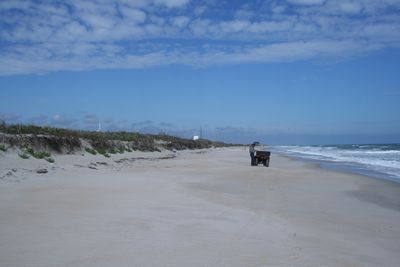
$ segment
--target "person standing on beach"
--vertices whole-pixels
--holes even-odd
[[[255,166],[256,165],[255,154],[256,150],[255,149],[255,145],[254,143],[249,146],[249,151],[251,159],[251,166]]]

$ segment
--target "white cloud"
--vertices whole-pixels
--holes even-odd
[[[205,34],[209,31],[211,23],[212,23],[211,20],[205,19],[195,19],[190,25],[190,27],[192,31],[195,36],[201,36]]]
[[[179,28],[183,28],[183,27],[187,26],[190,20],[190,18],[185,16],[177,16],[172,19],[172,24]]]
[[[63,117],[61,115],[57,114],[53,116],[53,120],[57,122],[64,120],[63,119]]]
[[[64,29],[61,30],[63,31],[58,31],[58,35],[57,33],[56,38],[58,40],[64,40],[62,39],[71,40],[75,40],[83,37],[87,34],[88,34],[87,30],[85,26],[76,21],[72,21],[67,24],[66,24]]]
[[[196,6],[194,9],[194,15],[197,16],[201,16],[207,9],[207,7],[205,6]]]
[[[154,2],[158,4],[164,5],[171,8],[172,7],[179,7],[184,6],[190,2],[190,0],[155,0]]]
[[[98,124],[100,120],[98,119],[96,115],[92,114],[86,114],[83,119],[84,123],[88,125],[96,125]]]
[[[1,1],[0,4],[0,10],[9,10],[14,9],[25,10],[30,8],[31,7],[31,3],[26,1]]]
[[[272,9],[273,12],[279,14],[279,13],[283,13],[287,8],[287,6],[285,5],[275,5],[277,6],[273,6]]]
[[[0,52],[0,75],[38,73],[65,70],[84,70],[114,68],[140,68],[170,64],[200,65],[249,63],[328,58],[343,58],[391,47],[399,48],[400,38],[400,19],[398,15],[400,4],[399,0],[289,0],[278,6],[275,1],[262,7],[252,3],[233,9],[218,1],[206,7],[204,3],[185,0],[98,0],[84,1],[72,0],[63,4],[45,1],[6,1],[0,3],[0,41],[2,45]]]
[[[282,21],[265,21],[252,23],[249,27],[249,31],[252,32],[256,33],[269,32],[281,31],[288,30],[292,28],[294,24],[289,18],[288,20]]]
[[[80,19],[82,19],[84,23],[90,27],[95,30],[106,29],[112,29],[115,24],[116,24],[117,20],[115,17],[102,14],[87,13],[80,15]]]
[[[5,123],[9,123],[11,124],[19,122],[19,121],[21,117],[20,115],[13,113],[0,113],[0,123],[5,122]]]
[[[45,115],[41,115],[39,116],[35,116],[28,119],[28,123],[33,123],[33,124],[41,126],[48,125],[49,121],[49,117]]]
[[[51,126],[58,127],[70,127],[76,123],[77,123],[77,120],[75,119],[68,118],[65,116],[59,114],[55,114],[57,115],[52,116],[50,122],[49,122]]]
[[[356,14],[362,11],[363,7],[362,3],[352,2],[342,2],[344,3],[340,3],[339,6],[342,11],[346,13],[351,13]]]
[[[132,8],[126,6],[122,6],[120,9],[120,11],[123,15],[126,18],[133,21],[138,23],[142,23],[145,22],[146,18],[146,13],[138,9]]]
[[[400,25],[394,25],[390,23],[377,23],[379,24],[369,25],[365,26],[361,32],[357,33],[361,36],[374,39],[379,40],[382,42],[397,42],[397,48],[400,44],[399,42],[400,38]]]
[[[234,15],[236,19],[243,20],[247,20],[251,19],[255,15],[253,11],[251,10],[244,9],[240,9],[234,14],[236,15]]]
[[[326,0],[288,0],[286,1],[292,4],[301,5],[320,5],[324,4]]]
[[[235,20],[231,21],[227,21],[221,22],[220,26],[223,33],[233,33],[241,31],[248,27],[250,23],[248,22],[250,21],[242,20]]]
[[[236,64],[256,62],[290,62],[299,60],[320,59],[333,57],[337,59],[344,58],[358,53],[361,51],[366,52],[375,51],[381,47],[377,45],[370,46],[353,42],[340,41],[318,40],[320,41],[304,42],[295,42],[281,43],[244,48],[240,51],[230,52],[223,52],[219,51],[196,56],[192,55],[195,60],[194,64],[202,64],[206,65],[213,64]]]

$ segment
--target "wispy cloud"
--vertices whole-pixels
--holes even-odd
[[[266,126],[257,125],[248,127],[204,125],[200,129],[168,122],[158,121],[139,121],[137,122],[116,120],[112,118],[103,118],[93,113],[71,114],[59,115],[61,114],[47,115],[41,115],[33,117],[24,117],[14,113],[0,113],[0,122],[4,121],[9,124],[16,124],[21,123],[72,129],[78,129],[94,131],[98,129],[98,122],[101,122],[101,131],[122,131],[137,132],[149,134],[157,134],[164,133],[170,135],[188,138],[192,138],[193,135],[199,135],[201,130],[203,138],[233,143],[250,143],[254,141],[259,141],[266,144],[311,143],[324,143],[331,142],[332,135],[345,140],[350,136],[356,142],[365,136],[380,136],[398,132],[394,125],[398,125],[398,121],[378,121],[352,122],[340,123],[310,124],[300,123],[297,125],[282,123],[271,123]],[[342,124],[348,124],[345,131],[340,130]],[[374,125],[374,132],[369,129],[371,124]],[[392,134],[395,141],[398,135]]]
[[[12,113],[0,113],[0,121],[3,121],[8,124],[20,124],[18,123],[27,124],[32,124],[42,126],[48,126],[66,128],[80,128],[79,120],[77,118],[67,115],[53,114],[55,115],[42,115],[30,117],[24,117],[18,114]]]
[[[49,121],[49,125],[56,127],[69,128],[76,128],[77,126],[78,120],[74,118],[70,118],[67,116],[58,114],[54,114],[56,115],[51,116]]]
[[[11,123],[16,123],[20,120],[21,116],[17,114],[13,113],[0,113],[0,122]]]
[[[293,4],[302,5],[320,5],[324,4],[326,0],[288,0],[286,1]]]
[[[84,124],[90,126],[97,125],[100,121],[96,115],[94,114],[85,114],[83,120]]]
[[[49,116],[43,115],[38,115],[40,116],[35,116],[28,119],[28,122],[33,124],[36,125],[41,126],[45,126],[49,125],[50,120]]]
[[[252,2],[242,6],[235,6],[230,3],[203,1],[177,0],[143,0],[139,1],[113,0],[70,1],[66,2],[25,0],[27,1],[0,1],[0,75],[27,74],[66,70],[80,70],[130,68],[144,68],[161,65],[176,64],[199,66],[261,62],[274,62],[319,59],[329,59],[346,58],[387,48],[400,46],[400,2],[395,0],[299,0]]]

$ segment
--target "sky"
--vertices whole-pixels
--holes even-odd
[[[100,122],[103,131],[137,131],[147,133],[164,133],[186,137],[198,135],[200,130],[205,138],[237,143],[249,143],[255,141],[273,144],[400,143],[400,0],[265,0],[243,1],[189,0],[92,0],[82,1],[2,0],[0,5],[0,120],[10,124],[21,123],[78,129],[97,130]]]

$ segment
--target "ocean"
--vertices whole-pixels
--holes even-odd
[[[400,183],[400,144],[353,144],[349,145],[334,145],[312,146],[274,146],[270,148],[271,151],[290,156],[319,162],[323,167],[356,173],[373,177],[394,181]]]

